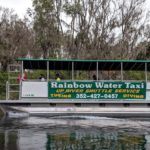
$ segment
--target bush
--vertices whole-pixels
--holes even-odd
[[[6,72],[2,72],[1,70],[0,75],[0,101],[2,99],[6,99],[6,83],[8,80],[8,74]]]

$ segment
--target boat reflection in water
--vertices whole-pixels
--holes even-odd
[[[120,150],[124,149],[133,150],[141,150],[150,148],[150,121],[128,120],[106,118],[74,119],[54,119],[46,118],[31,117],[23,119],[6,119],[0,122],[0,150],[30,150],[28,149],[37,150],[55,150],[59,149],[72,150],[99,150],[108,149]]]
[[[76,132],[68,133],[54,135],[52,134],[47,134],[47,140],[48,138],[47,146],[47,150],[62,148],[63,149],[73,149],[77,150],[81,149],[83,150],[87,149],[91,150],[98,149],[96,150],[105,149],[128,149],[135,150],[133,149],[140,150],[144,149],[146,140],[145,141],[145,137],[142,135],[129,135],[125,134],[119,135],[116,133],[91,132],[85,131],[88,133]]]

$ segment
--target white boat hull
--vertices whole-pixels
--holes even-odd
[[[145,117],[149,116],[150,118],[150,108],[131,108],[120,108],[114,107],[110,108],[107,107],[103,108],[99,107],[95,108],[91,107],[23,107],[11,106],[11,112],[17,112],[26,113],[32,116],[52,116],[69,115],[88,115],[97,116],[101,116],[108,117],[106,116],[115,117],[140,117],[144,116]],[[9,111],[10,110],[6,110],[7,114]]]

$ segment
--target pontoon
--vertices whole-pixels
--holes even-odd
[[[9,69],[10,79],[12,78],[10,72],[20,72],[22,77],[25,71],[30,72],[34,74],[34,70],[45,70],[45,82],[38,79],[34,79],[21,80],[19,83],[19,87],[18,91],[11,90],[11,86],[15,86],[16,84],[11,83],[10,80],[7,82],[6,95],[6,100],[0,101],[2,109],[6,114],[10,112],[22,112],[31,115],[57,116],[58,115],[92,115],[116,117],[150,117],[150,86],[149,77],[150,65],[150,61],[146,60],[79,60],[71,59],[67,60],[51,59],[34,59],[20,58],[16,61],[20,63],[21,67],[15,67],[15,65],[10,65]],[[52,79],[51,74],[59,72],[60,70],[62,75],[66,70],[68,79],[64,76],[60,81],[56,81],[54,77]],[[11,100],[11,94],[19,91],[19,98],[16,100]],[[96,80],[92,78],[93,74],[96,76]],[[125,79],[129,77],[131,79]]]

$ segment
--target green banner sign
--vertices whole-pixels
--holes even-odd
[[[137,99],[145,99],[146,91],[146,83],[144,82],[105,82],[99,81],[95,82],[91,81],[87,82],[81,81],[58,81],[60,82],[54,81],[50,81],[48,87],[48,98],[51,99],[132,99],[136,100]]]

